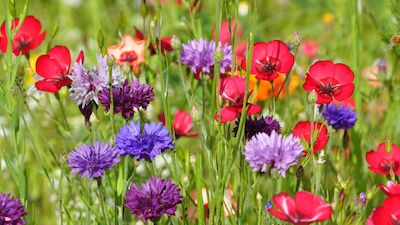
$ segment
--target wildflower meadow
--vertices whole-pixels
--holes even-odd
[[[0,0],[0,225],[165,225],[169,224],[254,225],[312,224],[329,225],[400,225],[400,0],[115,0]]]

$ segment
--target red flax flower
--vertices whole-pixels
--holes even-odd
[[[160,44],[161,46],[161,53],[164,53],[165,51],[169,52],[173,51],[172,45],[171,42],[172,37],[161,37],[160,40],[156,40],[155,42],[157,47],[157,49]],[[138,40],[146,40],[147,38],[139,29],[135,28],[135,38]],[[150,43],[149,48],[150,51],[152,55],[156,54],[156,49],[153,45],[153,43]]]
[[[271,207],[267,207],[270,214],[279,219],[293,224],[300,225],[307,225],[314,222],[318,222],[331,219],[332,207],[321,198],[311,193],[304,191],[298,191],[294,199],[286,193],[284,192],[273,196],[273,203],[277,209]]]
[[[252,61],[251,74],[255,74],[257,79],[264,80],[273,80],[278,77],[279,74],[285,74],[289,73],[294,63],[294,56],[284,42],[277,40],[275,40],[267,43],[263,42],[259,42],[255,43],[253,51]],[[246,60],[243,60],[241,65],[244,70],[246,69]]]
[[[366,159],[369,165],[368,169],[375,173],[385,175],[390,175],[391,170],[393,170],[394,175],[399,175],[400,173],[400,147],[393,144],[392,143],[390,153],[387,148],[386,143],[382,143],[378,146],[377,151],[371,150],[366,154]]]
[[[328,131],[326,126],[323,124],[318,122],[314,122],[314,126],[313,131],[314,134],[317,134],[317,137],[314,136],[314,143],[313,147],[314,151],[314,154],[323,149],[326,145],[329,139],[329,137],[327,134]],[[298,122],[294,128],[293,135],[296,137],[303,139],[308,143],[310,144],[311,140],[311,122],[309,121],[300,121],[302,122]]]
[[[389,196],[384,200],[382,205],[378,207],[377,206],[369,217],[366,222],[366,225],[396,225],[400,224],[400,196]]]
[[[314,90],[318,93],[318,98],[316,103],[321,104],[328,104],[334,99],[341,101],[345,100],[351,96],[354,90],[354,85],[352,82],[354,78],[354,75],[352,71],[347,65],[339,63],[334,64],[332,61],[317,61],[311,66],[309,70],[306,74],[306,80],[303,86],[305,90],[310,92]]]
[[[221,119],[220,117],[220,122],[223,123],[230,121],[232,121],[240,115],[242,111],[242,107],[244,102],[244,97],[246,85],[245,77],[236,76],[231,77],[226,77],[221,79],[220,90],[220,95],[226,100],[232,104],[224,107],[220,111]],[[247,115],[251,115],[259,113],[262,109],[260,106],[248,103],[247,104]],[[218,115],[215,115],[215,119],[218,120]],[[248,98],[251,94],[251,91],[248,95]]]
[[[193,121],[191,116],[190,113],[184,111],[180,109],[177,111],[173,120],[173,127],[175,134],[176,137],[197,137],[199,133],[193,132],[195,133],[192,132],[193,126]],[[163,123],[164,127],[166,123],[165,120],[165,116],[163,113],[159,115],[159,120]]]
[[[391,196],[395,196],[393,195],[400,196],[400,184],[392,181],[388,181],[385,186],[381,184],[379,185],[381,189],[386,195]]]
[[[44,39],[46,35],[45,31],[41,32],[42,27],[40,21],[35,18],[36,17],[30,16],[26,16],[19,29],[15,35],[12,44],[12,50],[14,55],[27,54],[32,50],[36,48],[41,44]],[[6,25],[4,21],[1,27],[0,42],[0,50],[4,53],[6,53],[8,44],[8,38],[6,32]],[[12,22],[12,30],[15,30],[19,24],[20,20],[16,17]]]
[[[55,46],[45,55],[41,55],[36,62],[36,71],[38,75],[44,78],[43,80],[40,80],[35,83],[36,88],[42,91],[54,93],[58,92],[63,86],[67,86],[73,82],[68,76],[70,72],[71,58],[69,49],[63,46]],[[81,52],[78,57],[76,61],[83,63],[83,52]]]

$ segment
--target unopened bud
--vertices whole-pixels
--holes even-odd
[[[393,35],[390,39],[390,43],[393,47],[394,46],[400,45],[400,34],[397,34]]]
[[[195,123],[199,123],[197,122],[201,121],[201,114],[197,108],[193,107],[192,108],[190,113],[192,118],[195,122]]]
[[[291,38],[290,40],[290,44],[291,48],[297,49],[300,45],[302,40],[301,41],[301,36],[297,31],[293,33]]]
[[[104,46],[104,36],[102,30],[100,29],[97,36],[97,43],[100,50],[102,50]]]
[[[367,199],[366,193],[365,192],[361,192],[358,196],[355,203],[356,203],[356,205],[362,206],[362,207],[366,205]]]
[[[113,66],[115,62],[115,59],[113,55],[107,55],[107,65],[109,66]]]
[[[302,178],[304,175],[304,170],[303,166],[299,166],[296,172],[296,177],[298,178]]]
[[[16,17],[16,13],[15,0],[10,0],[9,3],[9,11],[12,17],[14,18]]]
[[[140,7],[140,12],[142,17],[145,18],[146,17],[148,12],[146,4],[143,2]]]
[[[59,28],[59,23],[56,23],[54,27],[53,28],[52,32],[51,33],[51,37],[53,38],[57,35]]]
[[[127,76],[131,71],[131,66],[130,66],[126,64],[124,66],[123,64],[122,70],[123,74]]]
[[[318,96],[317,92],[314,90],[313,90],[309,93],[308,98],[309,103],[312,103],[313,104],[317,102]]]
[[[222,62],[223,58],[224,60],[224,55],[221,48],[219,46],[214,53],[214,55],[215,63],[219,63]]]
[[[174,50],[179,50],[181,47],[181,42],[179,38],[177,36],[173,35],[171,39],[171,45]]]
[[[378,69],[378,73],[386,74],[387,72],[387,67],[386,60],[384,59],[377,59],[379,60],[375,61],[375,63]]]
[[[61,152],[60,155],[60,161],[62,165],[64,163],[67,162],[68,158],[68,154],[64,152]]]
[[[258,200],[262,200],[262,195],[258,192],[256,196],[257,201]]]
[[[187,177],[186,175],[182,177],[182,180],[184,184],[188,184],[189,180],[188,175]]]
[[[345,192],[345,190],[343,189],[341,189],[339,195],[339,201],[342,203],[344,203],[346,197]]]

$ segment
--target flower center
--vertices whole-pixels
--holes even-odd
[[[16,48],[20,51],[22,51],[26,50],[30,48],[31,44],[33,41],[31,37],[24,35],[22,35],[16,42],[17,44]]]
[[[385,160],[381,162],[380,165],[381,169],[382,169],[387,172],[390,172],[391,168],[392,168],[390,160]],[[394,167],[393,170],[395,169]]]
[[[125,51],[127,52],[122,52],[121,56],[120,57],[120,61],[125,62],[126,62],[130,63],[136,60],[137,60],[138,56],[136,53],[137,52],[131,51]]]
[[[269,56],[267,56],[264,61],[266,62],[256,60],[256,70],[261,73],[271,74],[280,69],[280,62],[274,58],[272,58]]]
[[[319,85],[318,86],[318,92],[325,94],[331,95],[329,94],[331,94],[338,89],[337,88],[337,87],[333,85],[333,83],[334,82],[330,81],[327,83],[323,83]]]

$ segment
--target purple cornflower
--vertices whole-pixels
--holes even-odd
[[[322,110],[322,116],[327,122],[330,125],[336,130],[341,129],[348,129],[353,128],[357,120],[357,114],[351,107],[343,105],[342,103],[341,105],[335,104],[326,105],[325,104]]]
[[[366,205],[367,199],[366,193],[365,192],[361,192],[357,197],[355,203],[356,205],[361,206],[362,206],[362,207]]]
[[[106,170],[110,169],[112,167],[120,161],[116,148],[112,147],[106,143],[100,143],[96,141],[93,145],[89,144],[83,144],[80,146],[75,148],[69,155],[69,166],[73,174],[80,174],[81,178],[85,176],[90,179],[103,177]]]
[[[253,119],[249,117],[246,121],[245,128],[245,136],[248,140],[252,138],[255,134],[260,133],[267,133],[269,136],[274,129],[279,135],[281,131],[280,132],[281,127],[278,121],[272,117],[270,116],[265,116],[267,117],[262,117],[258,119],[257,118]],[[239,121],[236,121],[236,126],[233,131],[236,136],[237,130],[238,132]]]
[[[273,130],[270,135],[263,133],[259,133],[252,137],[250,141],[246,145],[244,154],[246,159],[254,171],[266,172],[269,165],[278,172],[281,176],[285,177],[286,171],[292,166],[296,164],[299,158],[303,156],[304,147],[301,144],[300,139],[296,138],[291,135],[284,137],[280,134]]]
[[[74,63],[70,77],[73,81],[70,89],[71,93],[71,97],[75,99],[78,104],[81,108],[84,108],[92,102],[94,101],[97,105],[99,104],[98,93],[104,89],[109,87],[109,68],[107,64],[107,56],[101,57],[99,54],[97,57],[98,64],[97,68],[94,68],[90,70],[85,69],[82,63]],[[123,81],[120,69],[116,66],[113,66],[112,72],[113,82],[113,86],[121,86]]]
[[[23,225],[27,223],[21,218],[26,214],[25,208],[20,201],[20,200],[10,196],[10,194],[8,194],[0,193],[0,225]]]
[[[140,108],[147,109],[149,104],[154,98],[153,88],[149,85],[145,84],[140,84],[138,80],[132,80],[130,84],[127,79],[122,86],[114,86],[112,90],[113,94],[114,106],[114,114],[121,113],[125,119],[131,119],[134,114],[134,110]],[[101,104],[105,106],[108,112],[110,108],[110,92],[109,88],[101,90],[99,97]]]
[[[144,123],[144,129],[141,128],[140,120],[136,125],[132,120],[129,125],[126,125],[122,127],[116,137],[116,146],[118,149],[120,155],[123,156],[129,155],[130,157],[134,157],[138,160],[154,160],[155,156],[159,155],[167,150],[174,148],[169,132],[166,128],[162,126],[162,123],[157,123],[153,121],[152,123]]]
[[[182,63],[187,65],[191,69],[193,73],[198,75],[201,72],[209,74],[213,73],[213,68],[215,63],[214,56],[216,49],[216,45],[214,40],[207,41],[201,38],[198,40],[193,40],[188,43],[182,45],[183,48],[180,54],[181,55]],[[225,73],[231,66],[232,54],[230,45],[226,44],[220,47],[223,54],[223,58],[221,62],[220,71],[221,73]],[[218,44],[221,46],[221,43]]]
[[[150,220],[156,222],[165,214],[169,216],[175,215],[177,207],[177,205],[183,201],[183,197],[181,196],[179,188],[168,179],[156,178],[152,177],[143,184],[142,184],[140,188],[134,183],[130,187],[125,196],[125,200],[126,202],[125,207],[129,209],[131,214],[137,215],[137,218],[144,220]]]

